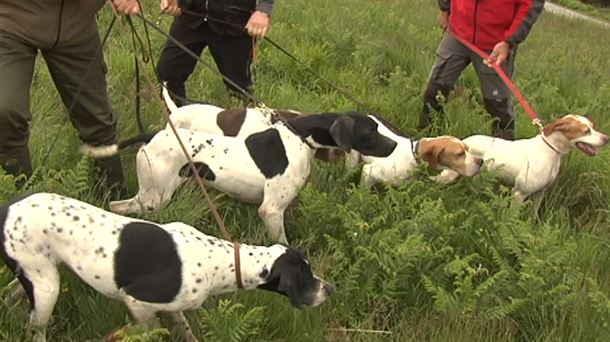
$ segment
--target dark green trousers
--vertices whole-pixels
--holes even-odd
[[[106,72],[104,60],[99,47],[101,43],[98,32],[77,44],[66,44],[46,49],[40,49],[27,39],[0,30],[0,163],[8,173],[32,175],[32,168],[28,148],[28,141],[32,116],[30,109],[30,93],[36,57],[39,51],[45,60],[54,83],[66,107],[72,109],[67,115],[84,143],[96,146],[116,143],[116,119],[109,106],[106,84]],[[108,160],[102,160],[100,164],[106,173],[110,184],[119,183],[123,180],[119,157]]]

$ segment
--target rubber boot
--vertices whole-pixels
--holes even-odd
[[[110,157],[98,159],[96,161],[100,172],[99,176],[105,178],[107,188],[110,192],[111,200],[117,200],[121,198],[123,192],[123,182],[124,180],[121,160],[120,155],[116,155]]]
[[[492,136],[508,140],[515,140],[515,123],[512,112],[512,105],[508,99],[484,99],[484,104],[486,109],[494,118],[491,128]]]
[[[235,89],[232,85],[226,85],[227,91],[230,98],[231,104],[237,107],[256,107],[256,103],[254,101],[251,97],[244,94],[239,90]],[[244,89],[249,95],[252,95],[252,90],[250,86]]]
[[[493,127],[497,125],[492,125],[492,136],[506,140],[515,140],[515,134],[514,130],[506,129],[498,129]]]
[[[428,128],[432,125],[434,121],[441,118],[444,113],[444,109],[443,104],[439,102],[438,97],[439,93],[446,98],[449,93],[448,89],[440,85],[433,82],[430,82],[428,85],[424,95],[424,104],[420,115],[418,128],[420,130],[424,130]]]
[[[178,108],[179,107],[189,104],[186,98],[186,88],[184,82],[176,81],[167,81],[166,85],[169,92],[170,96]]]
[[[7,174],[13,175],[16,177],[21,175],[25,175],[25,178],[21,177],[16,183],[16,188],[21,188],[26,182],[27,178],[31,177],[33,170],[31,162],[30,155],[28,147],[25,147],[14,152],[3,158],[4,160],[0,161],[0,166],[5,170]]]

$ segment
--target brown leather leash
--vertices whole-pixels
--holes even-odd
[[[183,142],[179,136],[177,131],[173,123],[170,118],[170,114],[161,97],[155,85],[147,74],[145,74],[146,79],[148,82],[150,87],[161,105],[164,116],[180,146],[183,153],[187,160],[196,182],[203,193],[206,200],[225,240],[232,241],[232,237],[223,220],[218,211],[217,206],[211,198],[195,165]],[[237,241],[233,241],[234,248],[235,268],[235,275],[238,288],[243,288],[243,285],[241,276],[240,253],[240,243]]]

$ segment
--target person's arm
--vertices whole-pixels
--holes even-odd
[[[449,12],[450,10],[450,0],[438,0],[438,6],[441,11],[445,12]]]
[[[256,11],[259,11],[266,14],[266,15],[270,17],[272,13],[274,5],[274,0],[259,0],[256,6]]]
[[[121,13],[129,15],[138,15],[140,12],[140,8],[139,4],[137,0],[110,0],[110,1],[116,10]],[[160,8],[163,13],[170,15],[175,16],[180,14],[180,8],[177,0],[160,0]]]
[[[450,1],[451,0],[438,0],[438,4],[440,11],[437,18],[438,24],[444,32],[447,28],[449,23]]]
[[[539,16],[544,6],[545,0],[517,0],[517,13],[513,22],[504,36],[504,39],[509,45],[512,48],[525,40]]]

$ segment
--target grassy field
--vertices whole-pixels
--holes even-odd
[[[397,188],[381,187],[370,192],[358,186],[358,173],[345,173],[342,164],[315,163],[307,185],[286,215],[287,238],[306,252],[318,273],[338,286],[330,301],[316,309],[294,310],[285,298],[258,290],[208,299],[201,309],[187,315],[198,336],[213,341],[607,341],[610,331],[610,151],[606,148],[594,159],[575,151],[565,158],[559,178],[545,196],[539,221],[533,219],[529,205],[510,211],[508,190],[487,173],[443,187],[427,180],[423,167],[421,176]],[[294,0],[277,2],[271,37],[326,77],[343,86],[407,132],[419,136],[416,128],[422,95],[441,32],[436,26],[434,1]],[[569,21],[544,13],[526,43],[519,47],[516,76],[518,84],[545,121],[572,112],[587,114],[606,133],[610,131],[610,58],[610,33],[594,25]],[[65,112],[44,65],[40,62],[34,81],[32,107],[34,114],[31,145],[35,165],[40,167],[26,191],[54,191],[105,206],[92,189],[89,161],[79,158],[77,135],[68,123],[64,128]],[[342,111],[353,109],[357,106],[296,65],[270,45],[262,43],[256,66],[256,93],[268,106],[306,111]],[[65,270],[60,298],[48,331],[49,341],[82,341],[99,339],[130,320],[121,304],[100,296]],[[128,27],[123,21],[115,28],[105,51],[109,72],[109,90],[123,138],[138,133],[134,115],[134,75],[132,46]],[[475,72],[466,71],[447,107],[447,118],[438,131],[462,137],[476,133],[489,134],[490,121],[483,108]],[[221,235],[195,186],[185,187],[165,210],[142,217],[160,222],[183,221],[213,235]],[[230,231],[244,243],[270,244],[254,207],[241,204],[220,194],[213,194]],[[231,105],[219,77],[202,66],[189,82],[190,97],[225,106]],[[0,301],[0,341],[24,341],[28,307],[25,303],[9,308]],[[143,93],[143,116],[149,130],[161,127],[164,119],[151,89]],[[130,192],[137,190],[134,168],[134,150],[122,154]],[[531,137],[537,132],[519,106],[518,137]],[[10,177],[0,175],[0,203],[17,194]],[[6,267],[0,265],[0,289],[12,279]],[[153,51],[158,55],[164,39],[152,32]],[[101,31],[105,31],[111,15],[106,9],[100,15]],[[157,19],[157,1],[146,1],[150,17]],[[45,166],[40,166],[54,138],[59,137]],[[161,25],[167,28],[172,20],[163,17]],[[150,76],[151,63],[143,67]],[[140,340],[156,339],[145,334]]]
[[[600,0],[599,4],[591,4],[585,3],[579,0],[554,0],[555,3],[574,9],[582,13],[586,14],[603,19],[610,22],[610,2],[606,2],[605,6],[600,5],[604,2]]]

